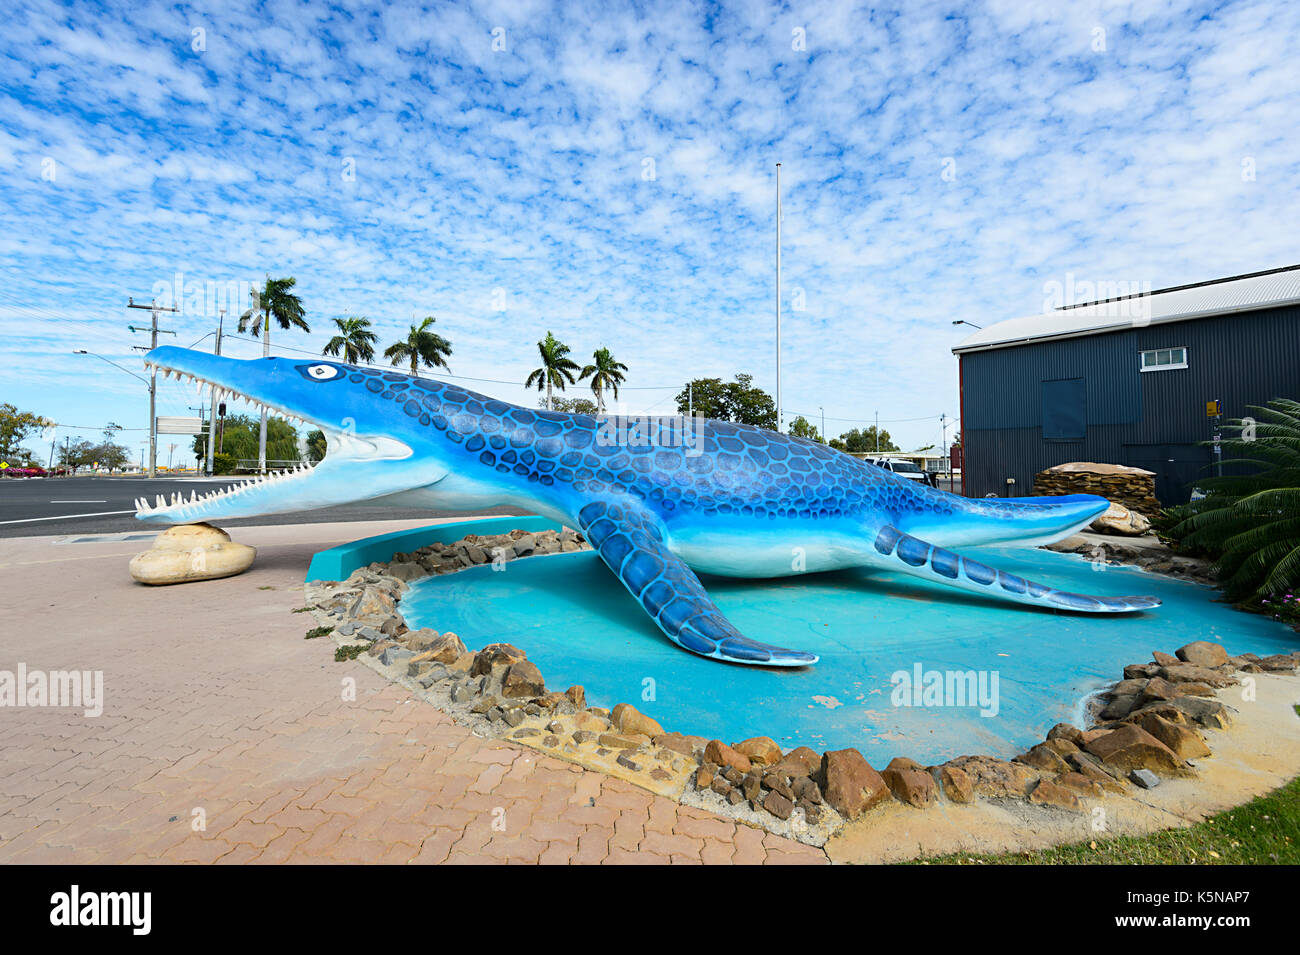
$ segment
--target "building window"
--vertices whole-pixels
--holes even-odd
[[[1141,364],[1140,368],[1142,372],[1163,370],[1184,369],[1188,368],[1187,359],[1187,351],[1185,347],[1177,347],[1173,348],[1157,349],[1141,352]]]

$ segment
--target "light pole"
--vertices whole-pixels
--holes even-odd
[[[782,419],[783,415],[781,381],[781,202],[780,181],[781,163],[777,162],[776,167],[776,289],[775,303],[776,317],[776,391],[777,433],[782,432]]]
[[[819,406],[819,410],[821,413],[821,434],[822,442],[828,444],[825,426],[825,422],[824,407]]]
[[[965,320],[953,320],[952,323],[954,325],[960,325],[965,324],[977,329],[982,329],[982,326],[976,325],[975,324]]]
[[[206,453],[206,474],[212,477],[214,469],[214,455],[216,432],[216,418],[217,402],[219,395],[218,390],[214,385],[210,388],[209,401],[209,429]],[[225,309],[219,311],[219,321],[215,341],[214,354],[219,356],[221,347],[222,331]]]

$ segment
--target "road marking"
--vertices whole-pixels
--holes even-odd
[[[126,514],[135,514],[136,510],[126,510],[122,511],[73,514],[5,521],[0,521],[0,525],[9,525],[13,524],[78,518],[96,516],[106,516]]]
[[[106,500],[55,500],[48,502],[52,504],[75,504],[98,503],[106,503]]]

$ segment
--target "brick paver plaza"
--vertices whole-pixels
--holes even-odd
[[[330,640],[303,640],[314,620],[290,611],[303,605],[302,579],[311,553],[337,543],[428,522],[240,528],[233,537],[260,549],[253,569],[235,578],[160,588],[139,586],[128,577],[127,560],[147,542],[56,543],[55,537],[0,540],[6,624],[0,637],[0,670],[102,670],[105,711],[93,719],[78,708],[0,708],[0,861],[40,863],[350,863],[825,863],[823,852],[650,794],[632,785],[504,742],[481,739],[357,662],[335,663]]]

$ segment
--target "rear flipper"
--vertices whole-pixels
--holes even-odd
[[[1147,596],[1104,597],[1060,591],[999,570],[901,532],[891,525],[886,525],[877,533],[872,550],[880,565],[972,592],[981,593],[1024,604],[1089,613],[1118,613],[1144,610],[1160,606],[1161,600]]]
[[[622,503],[595,502],[582,507],[578,516],[582,531],[606,563],[672,642],[694,653],[730,662],[764,666],[794,667],[815,664],[819,658],[813,654],[760,643],[744,637],[717,608],[692,570],[667,548],[657,518],[633,501]]]

